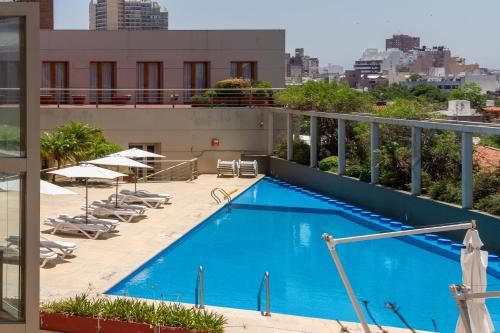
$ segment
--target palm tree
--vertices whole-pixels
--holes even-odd
[[[40,144],[40,149],[41,157],[48,159],[55,160],[57,164],[56,166],[58,170],[62,166],[67,162],[73,160],[73,149],[74,143],[66,137],[59,131],[56,131],[52,133],[43,133],[41,137]],[[53,176],[53,183],[56,177]]]

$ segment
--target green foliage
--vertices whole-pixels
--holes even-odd
[[[420,101],[416,100],[400,99],[396,99],[394,103],[390,104],[386,107],[374,112],[378,116],[389,118],[407,119],[418,120],[431,118],[432,116],[430,108],[421,103]]]
[[[194,95],[190,97],[190,101],[193,103],[206,104],[211,104],[212,100],[210,97],[205,94],[201,95]]]
[[[443,132],[425,131],[423,135],[422,156],[422,168],[428,175],[431,181],[438,181],[446,179],[455,180],[459,180],[461,171],[461,156],[460,141],[454,132]]]
[[[284,90],[276,94],[276,100],[279,104],[286,105],[292,108],[303,110],[312,110],[326,112],[346,113],[357,112],[366,112],[370,110],[371,106],[370,96],[354,90],[343,84],[309,81],[303,85],[288,87]]]
[[[13,127],[6,125],[0,125],[0,150],[11,151],[20,151],[20,144],[21,140],[20,135],[20,129],[17,127]]]
[[[118,298],[114,299],[102,298],[91,298],[84,294],[75,297],[43,304],[41,308],[41,312],[90,317],[94,318],[99,317],[108,320],[113,320],[148,324],[152,326],[163,326],[219,333],[223,333],[226,320],[223,316],[210,311],[199,309],[192,307],[188,308],[179,304],[165,304],[167,303],[154,304],[139,300]]]
[[[376,101],[393,101],[399,99],[408,99],[411,97],[409,89],[399,84],[393,83],[395,84],[378,84],[372,89],[370,93]]]
[[[485,146],[493,147],[499,149],[500,149],[500,135],[491,135],[489,136],[485,136],[481,137],[481,144]]]
[[[320,170],[325,171],[329,171],[336,172],[338,167],[338,157],[336,156],[329,156],[319,161],[318,166]]]
[[[297,163],[305,165],[309,165],[310,157],[310,146],[303,141],[299,139],[295,139],[294,142],[293,152],[293,156],[292,160]],[[287,143],[284,139],[278,146],[276,150],[275,155],[283,159],[287,159]]]
[[[415,82],[422,78],[422,76],[420,74],[416,73],[411,73],[409,77],[409,81],[414,82]]]
[[[58,127],[49,133],[43,133],[40,140],[41,154],[42,159],[43,158],[56,160],[58,168],[68,162],[79,162],[99,158],[112,153],[119,151],[120,147],[107,141],[104,136],[102,130],[96,127],[86,124],[75,122]]]
[[[449,96],[449,100],[467,100],[471,102],[471,107],[475,108],[479,108],[484,105],[488,95],[483,94],[481,88],[478,84],[473,82],[469,82],[451,92]]]
[[[430,185],[428,191],[429,195],[432,199],[457,204],[459,204],[461,200],[461,190],[460,183],[456,182],[451,182],[447,180],[441,180],[435,182]]]
[[[252,92],[252,96],[257,97],[268,97],[272,96],[272,91],[270,90],[272,87],[271,83],[267,81],[255,81],[251,83],[251,87],[253,88]]]
[[[418,99],[422,102],[439,103],[445,102],[448,100],[448,96],[439,89],[430,85],[423,83],[416,85],[410,89],[411,96]]]
[[[215,85],[215,92],[217,97],[241,98],[247,95],[249,93],[245,90],[251,88],[251,82],[248,80],[236,78],[231,78],[233,79],[229,79],[218,81]],[[232,90],[225,90],[230,89]]]
[[[379,151],[380,184],[403,190],[408,190],[411,179],[411,153],[409,148],[401,145],[397,142],[390,142],[390,143],[383,145]]]
[[[350,177],[357,178],[359,178],[360,181],[367,182],[367,183],[371,182],[371,175],[370,166],[366,164],[359,164],[355,163],[357,164],[349,164],[346,168],[346,175]]]
[[[479,200],[475,206],[478,209],[489,213],[498,216],[500,216],[500,193],[497,193],[483,198]]]

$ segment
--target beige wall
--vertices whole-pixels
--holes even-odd
[[[201,173],[214,172],[217,159],[238,159],[242,153],[267,154],[268,127],[269,121],[266,110],[257,108],[212,108],[168,109],[80,109],[49,109],[43,108],[41,112],[41,130],[45,131],[72,121],[84,122],[102,128],[107,139],[127,149],[129,143],[159,143],[161,147],[161,154],[165,155],[170,160],[199,158],[199,169]],[[286,130],[284,118],[276,114],[273,123],[275,131],[275,140],[278,140],[279,133]],[[220,147],[212,147],[210,141],[214,138],[220,139]]]
[[[230,76],[230,61],[257,61],[257,79],[270,81],[275,88],[284,87],[285,71],[283,64],[285,51],[285,30],[214,30],[204,31],[200,30],[190,31],[124,31],[49,30],[40,32],[41,40],[41,61],[68,61],[70,70],[69,77],[70,88],[90,88],[89,62],[94,61],[117,61],[117,88],[136,88],[136,62],[141,61],[163,62],[163,87],[173,89],[183,88],[183,62],[192,61],[210,62],[210,77],[211,85]]]

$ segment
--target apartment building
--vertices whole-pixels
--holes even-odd
[[[89,5],[89,28],[92,30],[168,30],[168,11],[162,8],[158,2],[150,0],[92,0]]]
[[[414,37],[407,35],[401,34],[403,35],[393,35],[393,37],[388,39],[386,39],[386,50],[393,49],[398,49],[404,52],[408,52],[416,48],[420,48],[420,37]]]
[[[208,31],[99,31],[42,30],[41,34],[42,88],[76,89],[102,89],[106,90],[121,89],[157,90],[166,89],[199,89],[210,88],[218,81],[234,77],[256,80],[268,81],[276,88],[284,87],[285,71],[283,64],[285,44],[285,32],[281,30],[230,30]],[[86,102],[105,102],[106,96],[91,96]],[[160,99],[167,96],[156,95],[148,97],[150,103],[162,103]]]
[[[32,2],[39,3],[40,9],[40,29],[54,29],[54,7],[53,0],[15,0],[15,2]]]

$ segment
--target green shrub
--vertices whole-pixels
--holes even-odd
[[[428,189],[429,195],[432,199],[446,202],[450,203],[459,204],[461,201],[461,188],[459,183],[454,182],[447,180],[441,180],[431,184]]]
[[[43,304],[41,308],[41,312],[89,317],[94,318],[99,317],[108,320],[114,320],[148,324],[152,326],[164,326],[219,333],[223,332],[226,320],[223,316],[210,311],[183,306],[179,304],[168,304],[166,303],[154,304],[139,300],[116,298],[112,299],[102,298],[89,298],[87,295],[83,294],[75,297]]]
[[[215,84],[215,92],[217,97],[241,98],[248,94],[246,90],[251,87],[251,83],[249,80],[241,79],[227,79],[219,81]],[[232,89],[228,91],[226,89]]]
[[[294,141],[293,156],[292,161],[305,165],[309,165],[310,157],[310,146],[303,141],[299,139],[295,139]],[[287,143],[284,139],[278,146],[276,150],[275,155],[280,158],[285,159],[287,158]]]
[[[348,165],[346,168],[346,175],[350,177],[357,178],[359,178],[360,181],[367,182],[367,183],[371,182],[371,172],[370,167],[369,165],[361,164],[351,164],[353,165]]]
[[[211,98],[205,95],[194,95],[190,97],[190,101],[193,103],[206,104],[211,104]]]
[[[493,215],[500,216],[500,193],[497,193],[483,198],[479,200],[475,206],[478,209],[484,211]]]
[[[333,171],[333,172],[337,171],[338,165],[338,157],[336,156],[330,156],[321,160],[318,164],[319,169],[323,171]]]
[[[474,200],[477,201],[494,194],[500,193],[500,168],[493,172],[480,172],[474,175],[473,182],[473,186]]]
[[[252,92],[252,96],[257,97],[268,97],[272,96],[272,89],[271,91],[272,86],[270,82],[266,81],[255,81],[251,83],[251,87],[253,88]]]

